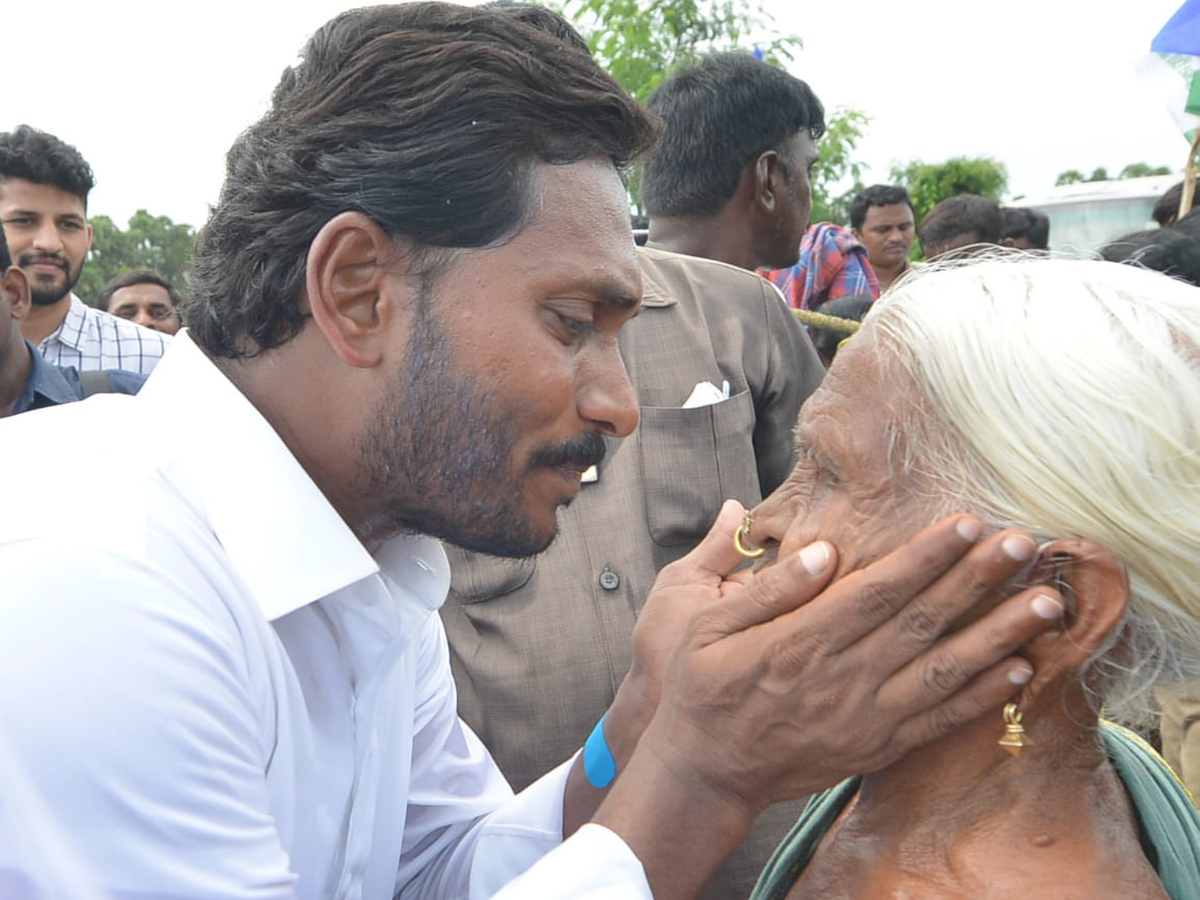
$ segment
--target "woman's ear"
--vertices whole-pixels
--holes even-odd
[[[1059,590],[1066,608],[1061,625],[1042,634],[1027,644],[1023,653],[1034,666],[1035,676],[1023,691],[1024,702],[1032,702],[1045,687],[1065,675],[1079,670],[1123,620],[1130,600],[1128,576],[1124,565],[1114,553],[1092,541],[1081,539],[1059,539],[1042,546],[1032,571],[1031,584],[1041,583]]]

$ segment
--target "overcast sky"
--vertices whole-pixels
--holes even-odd
[[[1064,170],[1106,167],[1114,175],[1129,162],[1183,168],[1188,146],[1163,106],[1135,76],[1132,64],[1183,0],[1147,0],[1121,5],[1070,0],[1011,0],[987,5],[967,0],[859,0],[855,3],[765,0],[779,31],[799,34],[806,45],[790,70],[810,83],[828,107],[851,105],[873,118],[858,156],[871,167],[871,180],[885,178],[892,161],[989,155],[1009,167],[1011,195],[1041,193]],[[264,111],[272,86],[314,29],[354,1],[317,0],[169,3],[132,0],[59,0],[51,18],[10,17],[2,58],[10,89],[0,104],[0,130],[25,122],[56,134],[81,149],[98,176],[89,212],[108,215],[123,224],[138,207],[198,226],[219,191],[224,153],[235,136]]]

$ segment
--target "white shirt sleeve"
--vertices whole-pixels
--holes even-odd
[[[421,704],[413,745],[413,761],[404,852],[398,882],[401,897],[466,896],[473,900],[495,897],[510,900],[559,900],[614,897],[652,899],[640,862],[619,836],[599,826],[586,826],[565,843],[562,839],[563,798],[573,759],[567,761],[514,797],[481,742],[457,716],[447,648],[440,617],[433,615],[423,639],[421,682],[429,686],[429,694]]]
[[[600,825],[586,824],[575,834],[524,874],[520,876],[494,895],[494,900],[645,900],[653,900],[641,863],[626,844],[616,834]]]
[[[0,795],[0,881],[5,898],[76,896],[103,898],[185,896],[191,900],[291,900],[295,879],[271,817],[262,773],[270,748],[262,745],[253,704],[238,681],[241,648],[222,641],[211,619],[214,610],[148,567],[49,539],[0,546],[0,567],[5,573],[0,622],[0,719],[8,764],[5,778],[20,778],[19,789]]]

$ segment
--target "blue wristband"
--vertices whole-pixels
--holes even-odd
[[[589,783],[595,788],[603,790],[609,787],[617,774],[616,762],[606,742],[603,729],[606,716],[602,716],[585,743],[583,750],[583,763],[585,775]]]

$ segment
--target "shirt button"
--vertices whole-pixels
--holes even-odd
[[[602,588],[608,591],[616,590],[620,584],[620,577],[610,567],[606,566],[602,571],[599,577],[599,583]]]

